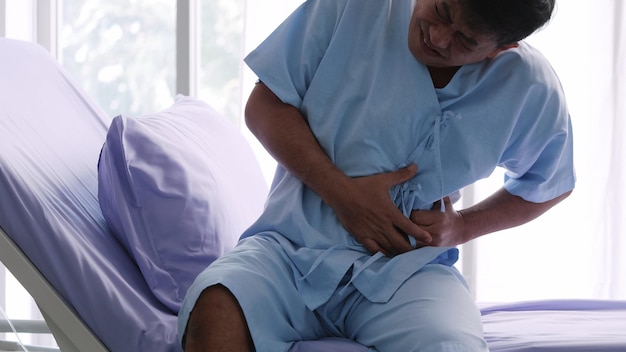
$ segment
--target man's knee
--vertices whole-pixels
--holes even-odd
[[[183,348],[187,351],[206,351],[208,346],[216,347],[225,344],[232,346],[242,346],[241,351],[250,350],[252,345],[251,339],[247,324],[242,310],[235,296],[225,287],[221,285],[215,285],[207,288],[202,292],[190,314],[190,316],[183,339]],[[217,352],[221,349],[215,349]]]

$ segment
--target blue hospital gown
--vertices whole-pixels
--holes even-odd
[[[244,60],[249,67],[280,99],[301,111],[328,157],[348,175],[355,177],[393,171],[412,163],[419,165],[418,174],[411,180],[390,190],[390,196],[407,217],[413,209],[430,209],[435,201],[491,174],[498,165],[507,169],[504,186],[511,193],[533,202],[547,201],[572,189],[574,184],[571,125],[561,86],[553,70],[539,52],[526,43],[498,55],[495,59],[462,67],[444,89],[435,89],[427,69],[412,56],[408,48],[408,29],[413,7],[413,0],[308,0]],[[454,264],[458,256],[456,247],[424,247],[392,258],[370,253],[343,228],[333,211],[319,196],[279,165],[262,215],[241,237],[268,236],[279,242],[294,273],[296,285],[308,308],[313,310],[326,303],[348,273],[350,283],[371,302],[386,302],[408,278],[429,263]],[[183,332],[192,302],[186,302],[181,318]],[[203,287],[193,287],[188,296],[197,298]],[[210,266],[203,275],[212,273]]]
[[[508,169],[504,185],[509,192],[532,202],[547,201],[572,189],[574,185],[571,126],[563,92],[555,74],[541,54],[526,43],[500,54],[496,59],[462,67],[444,89],[435,89],[425,66],[415,60],[408,49],[408,27],[412,10],[412,0],[392,1],[320,0],[307,2],[286,20],[274,33],[246,58],[246,63],[281,100],[298,108],[304,115],[317,139],[331,160],[349,176],[361,176],[393,171],[412,163],[420,166],[416,178],[391,190],[391,196],[408,217],[412,209],[430,209],[435,201],[491,174],[497,165]],[[283,168],[278,166],[265,211],[260,218],[242,237],[260,234],[275,236],[295,249],[289,257],[303,276],[297,283],[312,310],[326,301],[348,269],[355,263],[352,282],[370,301],[385,302],[406,279],[427,263],[436,262],[451,264],[457,259],[456,249],[427,247],[392,258],[380,257],[373,259],[341,225],[333,212],[319,197]]]

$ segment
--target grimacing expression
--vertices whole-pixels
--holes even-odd
[[[478,62],[495,57],[499,52],[518,45],[516,44],[498,47],[495,41],[488,36],[472,32],[464,22],[459,0],[417,0],[411,19],[408,36],[408,48],[416,59],[427,66],[438,67],[455,67]]]

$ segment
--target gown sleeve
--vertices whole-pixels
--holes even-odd
[[[295,11],[266,39],[243,60],[266,86],[284,102],[297,108],[301,107],[304,96],[331,41],[337,24],[340,20],[346,1],[340,0],[308,0]]]
[[[510,193],[521,197],[528,201],[539,203],[547,201],[573,189],[575,182],[575,174],[573,156],[573,148],[572,125],[564,94],[558,78],[546,60],[537,52],[528,48],[524,48],[532,52],[528,55],[529,69],[524,73],[532,80],[524,94],[522,107],[518,114],[518,121],[502,159],[501,165],[506,169],[504,186]]]

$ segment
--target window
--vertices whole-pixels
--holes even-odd
[[[175,93],[176,47],[176,2],[168,0],[142,0],[138,1],[118,0],[65,0],[61,6],[59,48],[60,46],[60,60],[65,68],[111,117],[122,113],[133,116],[157,111],[169,105]]]
[[[208,102],[237,124],[240,120],[242,101],[242,89],[241,78],[243,65],[241,59],[244,52],[244,38],[245,0],[203,0],[200,5],[200,64],[198,68],[198,97]]]
[[[176,21],[177,3],[170,0],[142,0],[138,1],[118,0],[63,0],[59,43],[62,63],[87,91],[111,117],[121,113],[133,116],[155,112],[170,105],[177,91],[176,83],[177,65]],[[190,71],[198,87],[191,93],[209,102],[236,123],[239,119],[241,103],[241,57],[243,53],[243,40],[245,0],[202,0],[193,5],[188,21],[198,28],[191,28],[199,37],[191,39],[199,51],[191,53],[200,57],[190,61],[200,63]]]

